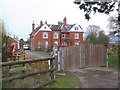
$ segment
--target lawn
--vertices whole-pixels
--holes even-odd
[[[80,88],[80,84],[79,81],[76,76],[74,76],[71,72],[67,71],[62,71],[59,73],[64,73],[67,75],[56,75],[56,82],[53,83],[45,87],[46,88]]]
[[[2,84],[2,87],[5,88],[32,88],[32,87],[44,82],[45,82],[50,78],[49,75],[51,73],[45,73],[47,74],[38,75],[30,76],[23,79],[20,79],[14,80],[10,82],[6,82]],[[51,84],[50,84],[47,86],[43,88],[80,88],[80,84],[79,81],[76,76],[74,76],[71,72],[67,71],[62,71],[58,73],[64,73],[67,75],[56,75],[56,81]],[[4,67],[2,70],[2,77],[5,78],[9,76],[8,74],[9,70],[8,67]],[[19,73],[15,73],[13,76],[18,74]],[[19,65],[14,66],[17,67],[21,65]],[[32,66],[34,66],[33,64]]]
[[[108,66],[114,69],[118,69],[119,68],[120,70],[120,67],[118,63],[119,63],[118,59],[119,61],[118,56],[118,51],[115,51],[115,53],[114,51],[112,55],[108,55]]]

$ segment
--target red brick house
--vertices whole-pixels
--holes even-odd
[[[40,25],[36,28],[35,29],[35,25],[33,21],[32,27],[32,31],[30,35],[31,45],[31,50],[35,50],[37,48],[51,48],[55,43],[59,46],[61,47],[64,46],[62,47],[66,46],[77,45],[85,43],[83,41],[83,31],[80,25],[76,24],[67,24],[67,21],[66,16],[63,20],[63,24],[60,20],[57,25],[55,24],[47,24],[47,22],[44,23],[44,25],[42,21],[40,21]]]

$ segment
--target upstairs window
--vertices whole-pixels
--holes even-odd
[[[62,38],[65,38],[65,34],[62,34]]]
[[[43,38],[46,38],[44,39],[48,38],[48,33],[47,32],[43,32]]]
[[[79,39],[79,34],[77,33],[74,34],[74,39]]]
[[[58,33],[54,33],[53,37],[54,39],[58,39]]]

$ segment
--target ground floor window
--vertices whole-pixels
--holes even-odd
[[[74,45],[79,45],[79,42],[75,42]]]
[[[63,42],[62,44],[63,46],[67,46],[68,45],[67,42]]]
[[[44,47],[47,48],[48,48],[48,41],[44,41]]]
[[[58,41],[55,41],[54,44],[58,45]]]
[[[38,48],[42,48],[41,47],[42,42],[40,41],[38,41]]]

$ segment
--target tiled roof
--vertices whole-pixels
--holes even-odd
[[[70,26],[70,24],[66,26],[64,25],[61,26],[61,32],[67,32],[76,24],[71,24]]]
[[[34,30],[34,35],[41,27],[45,24],[43,24],[39,26]]]
[[[70,24],[66,25],[62,24],[55,25],[57,24],[47,24],[50,29],[53,30],[61,30],[61,32],[64,32],[62,33],[67,32],[76,24]],[[34,35],[41,27],[45,24],[43,24],[39,26],[34,30]],[[81,29],[82,29],[80,25],[79,25]],[[31,35],[31,34],[30,33],[30,35]]]

